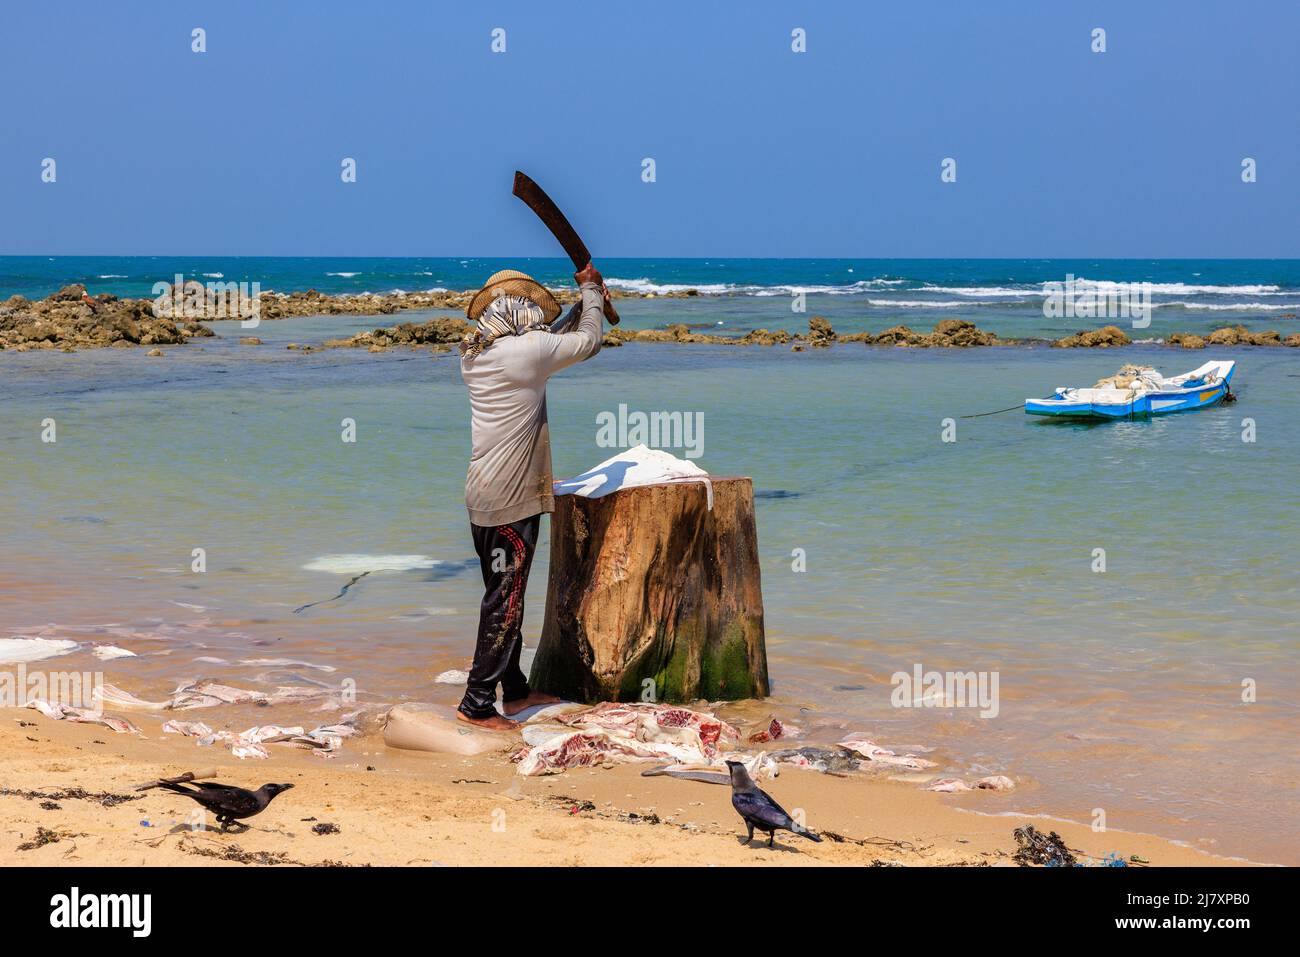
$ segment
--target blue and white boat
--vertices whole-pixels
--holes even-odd
[[[1231,360],[1214,360],[1181,375],[1165,379],[1155,368],[1126,365],[1117,375],[1102,380],[1090,388],[1059,387],[1051,397],[1025,399],[1025,413],[1033,415],[1102,419],[1145,417],[1208,407],[1231,395],[1230,386],[1236,363]]]

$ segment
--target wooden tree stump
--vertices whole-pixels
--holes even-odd
[[[655,701],[677,702],[764,697],[769,690],[752,485],[750,478],[714,478],[714,509],[707,509],[707,488],[701,483],[673,482],[626,489],[593,499],[572,495],[557,496],[552,520],[550,570],[544,628],[529,678],[533,689],[583,702],[643,700],[644,680],[653,679]]]

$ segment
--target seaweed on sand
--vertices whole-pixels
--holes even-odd
[[[1052,867],[1070,867],[1079,866],[1077,859],[1057,832],[1053,831],[1045,836],[1031,825],[1015,828],[1013,834],[1018,846],[1012,858],[1022,866],[1038,865]]]
[[[107,792],[90,792],[78,787],[51,791],[10,789],[12,788],[0,788],[0,796],[16,796],[31,800],[53,801],[72,800],[85,800],[92,801],[106,808],[132,801],[142,800],[145,795],[130,795]]]
[[[50,844],[57,843],[66,838],[72,838],[84,836],[84,834],[65,831],[58,831],[38,825],[36,836],[32,840],[21,843],[15,848],[19,851],[33,850]]]

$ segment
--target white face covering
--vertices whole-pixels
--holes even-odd
[[[510,335],[521,335],[535,329],[547,329],[543,308],[524,296],[499,296],[488,306],[477,320],[477,328],[466,336],[461,345],[462,352],[468,357],[476,356],[489,346],[497,338]]]

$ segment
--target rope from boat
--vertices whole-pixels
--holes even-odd
[[[966,419],[1000,414],[1018,409],[1024,408],[1025,402],[1018,405],[1004,409],[989,412],[965,415],[960,416],[960,418]]]

